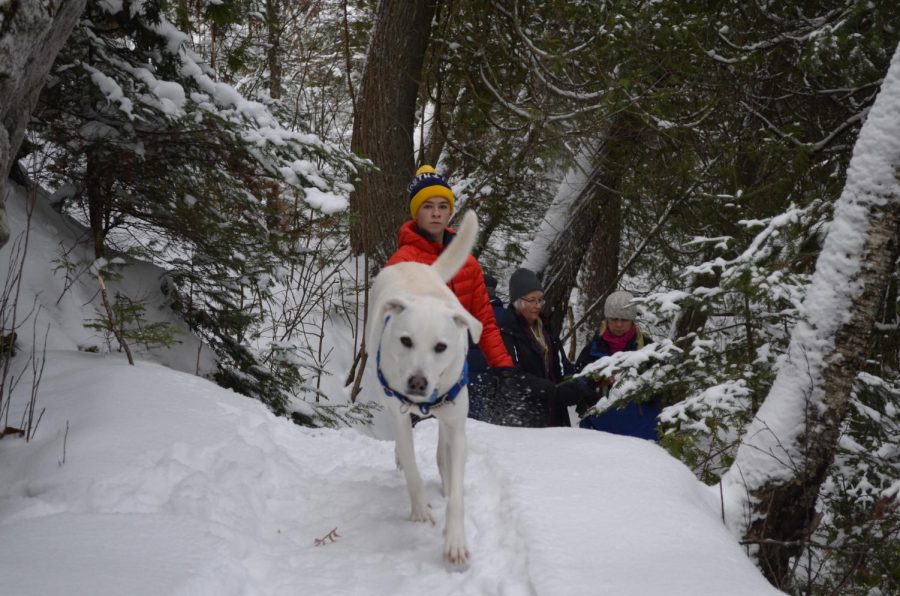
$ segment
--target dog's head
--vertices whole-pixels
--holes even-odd
[[[481,336],[482,324],[457,302],[453,304],[429,297],[396,297],[389,300],[379,309],[381,320],[375,325],[381,332],[373,341],[379,342],[371,347],[373,353],[380,349],[381,369],[390,387],[404,394],[412,400],[425,403],[436,389],[439,394],[446,392],[459,380],[468,349],[468,334],[477,342]]]

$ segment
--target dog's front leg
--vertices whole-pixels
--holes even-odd
[[[442,496],[446,498],[450,496],[450,449],[448,436],[450,433],[444,431],[444,424],[442,421],[439,429],[439,433],[436,457],[442,488]]]
[[[445,540],[444,555],[453,565],[461,565],[467,562],[469,555],[465,537],[464,516],[464,499],[463,492],[466,451],[465,418],[445,424],[441,424],[440,435],[447,434],[447,450],[449,469],[449,491],[446,512]]]
[[[395,452],[397,460],[404,473],[410,498],[411,508],[411,520],[419,522],[427,521],[434,524],[430,507],[427,503],[425,497],[424,484],[417,468],[415,457],[411,422],[408,415],[399,414],[394,417],[395,427]]]

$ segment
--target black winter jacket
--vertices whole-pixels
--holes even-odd
[[[550,361],[550,371],[546,370],[543,362],[542,349],[528,329],[527,321],[510,306],[506,312],[501,325],[501,334],[508,352],[513,360],[516,372],[508,375],[500,384],[499,393],[501,398],[499,402],[510,411],[516,411],[516,425],[534,427],[571,426],[566,406],[577,404],[591,390],[582,384],[574,383],[557,384],[566,376],[574,372],[573,366],[565,355],[557,332],[544,320],[545,335],[549,343]]]
[[[508,351],[513,360],[516,369],[557,383],[564,377],[573,373],[574,369],[571,363],[565,355],[561,345],[558,332],[551,327],[548,319],[542,318],[546,339],[549,343],[550,361],[550,368],[549,372],[545,370],[541,345],[537,343],[529,329],[527,321],[512,308],[508,306],[501,327],[501,335]]]

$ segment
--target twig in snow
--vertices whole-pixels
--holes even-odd
[[[62,460],[58,462],[60,468],[65,462],[66,458],[66,454],[67,440],[69,428],[69,422],[67,419],[66,427],[63,444],[63,455]]]
[[[336,542],[336,539],[341,537],[337,532],[337,528],[336,527],[327,534],[322,538],[317,538],[313,541],[315,546],[320,546],[325,544],[329,542]]]

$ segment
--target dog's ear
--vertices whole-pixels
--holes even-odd
[[[481,322],[472,315],[466,309],[461,309],[454,311],[453,320],[460,326],[468,329],[470,335],[471,335],[473,342],[477,343],[479,342],[483,327]]]
[[[408,302],[401,298],[394,297],[379,305],[370,315],[366,328],[366,340],[367,351],[370,355],[375,353],[377,347],[381,340],[385,324],[385,320],[388,315],[398,314],[408,307]]]
[[[381,312],[381,317],[383,318],[390,314],[397,314],[408,308],[408,303],[404,298],[394,297],[382,305]]]

